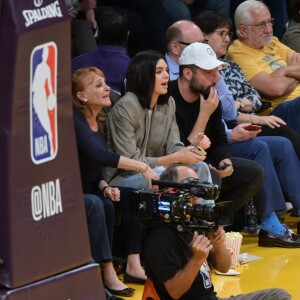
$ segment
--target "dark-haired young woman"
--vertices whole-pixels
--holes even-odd
[[[193,146],[185,147],[181,141],[175,115],[175,103],[168,90],[169,76],[167,65],[163,55],[158,52],[151,50],[146,50],[135,55],[129,65],[127,76],[127,92],[114,106],[110,112],[108,118],[108,135],[111,146],[119,154],[147,163],[152,168],[159,166],[167,166],[171,164],[180,162],[191,164],[197,164],[197,170],[203,180],[210,180],[210,173],[206,163],[200,163],[206,158],[192,152]],[[146,181],[139,175],[135,177],[133,172],[116,170],[118,171],[108,173],[113,184],[140,188],[145,187]],[[206,136],[200,135],[202,148],[207,149],[210,145],[210,141]]]

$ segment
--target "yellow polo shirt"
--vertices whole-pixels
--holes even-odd
[[[232,60],[238,64],[242,69],[248,81],[252,79],[254,76],[263,71],[270,74],[275,70],[279,68],[287,65],[286,60],[286,56],[288,52],[293,52],[293,50],[283,44],[275,37],[273,37],[272,41],[269,45],[265,45],[263,49],[255,49],[248,46],[238,40],[235,40],[228,50],[226,57],[228,60]],[[280,104],[284,102],[292,100],[300,96],[300,84],[298,84],[294,91],[284,96],[272,99],[262,99],[266,101],[271,101],[272,106],[270,109],[266,109],[260,112],[260,114],[265,115],[270,114],[275,107]]]

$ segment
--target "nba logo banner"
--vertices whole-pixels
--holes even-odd
[[[30,133],[31,155],[32,161],[36,164],[40,164],[54,159],[57,153],[58,146],[57,135],[57,48],[55,42],[50,42],[34,48],[31,54],[30,69]]]

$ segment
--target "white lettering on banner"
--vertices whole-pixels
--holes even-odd
[[[34,4],[36,7],[40,7],[42,5],[43,1],[44,0],[34,0]]]
[[[58,214],[63,212],[61,197],[60,184],[59,178],[54,181],[51,181],[44,183],[40,186],[34,186],[31,191],[31,204],[32,216],[35,221],[39,221],[43,218],[44,219]]]
[[[39,156],[44,154],[47,153],[48,153],[48,143],[47,136],[45,135],[34,139],[35,141],[35,156]]]
[[[36,23],[45,19],[47,19],[59,17],[63,17],[59,4],[59,1],[56,1],[44,7],[39,8],[31,10],[25,10],[23,11],[23,15],[26,21],[25,26],[28,27],[35,23]]]

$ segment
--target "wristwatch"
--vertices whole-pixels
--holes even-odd
[[[242,109],[246,106],[245,105],[241,100],[237,100],[240,104],[240,109]]]

